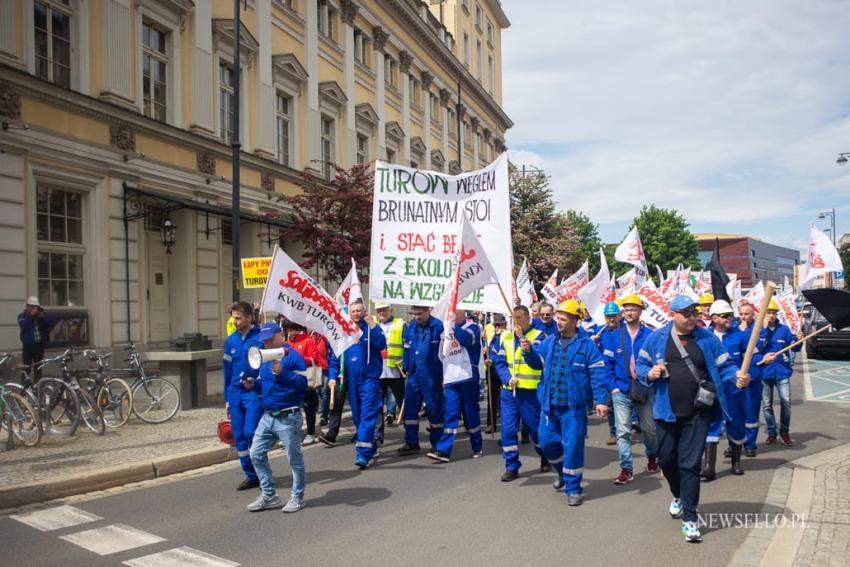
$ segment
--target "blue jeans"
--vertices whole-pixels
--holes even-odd
[[[791,414],[790,389],[790,378],[783,378],[775,380],[767,379],[763,380],[763,409],[768,435],[777,436],[776,423],[773,406],[773,389],[776,388],[780,402],[780,433],[789,433]]]
[[[617,445],[621,469],[634,470],[632,452],[632,419],[633,411],[637,413],[643,436],[647,457],[656,457],[656,425],[652,415],[653,398],[654,391],[650,389],[646,402],[642,404],[633,403],[628,394],[617,392],[611,394],[615,417]]]
[[[263,414],[256,429],[250,451],[250,456],[260,483],[263,496],[267,499],[272,498],[276,493],[272,472],[268,459],[268,453],[274,446],[279,439],[282,443],[292,472],[293,482],[291,493],[293,497],[303,498],[306,485],[306,476],[301,444],[302,415],[300,411],[286,413],[276,417],[267,412]]]

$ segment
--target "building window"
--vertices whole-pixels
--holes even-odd
[[[396,154],[395,150],[389,148],[388,147],[386,151],[387,157],[387,162],[390,163],[395,163],[396,159]]]
[[[494,70],[493,57],[490,55],[488,55],[488,91],[492,96],[494,89]]]
[[[420,91],[420,85],[419,81],[415,79],[416,78],[409,74],[409,92],[411,105],[415,107],[420,107],[421,98]]]
[[[357,154],[356,158],[358,163],[366,163],[370,160],[369,153],[369,137],[365,135],[359,134],[357,136]]]
[[[470,51],[469,38],[468,34],[464,31],[463,38],[463,49],[464,63],[468,68],[470,65]]]
[[[455,113],[450,107],[447,111],[448,130],[450,134],[456,134],[456,122]]]
[[[476,3],[475,10],[475,25],[479,32],[482,31],[482,10],[480,4]]]
[[[397,64],[393,58],[388,54],[384,54],[385,61],[384,66],[385,84],[392,87],[397,87],[396,76],[396,70]]]
[[[483,67],[482,48],[482,44],[480,40],[476,40],[476,51],[477,73],[477,78],[479,82],[483,82]]]
[[[354,29],[354,58],[356,62],[368,68],[371,67],[371,57],[370,40],[360,29]]]
[[[84,302],[83,277],[83,261],[85,250],[83,246],[82,223],[82,194],[38,185],[37,190],[37,221],[36,225],[38,245],[38,286],[40,302],[47,306],[82,306]]]
[[[232,245],[232,221],[230,220],[221,219],[221,243],[224,245]]]
[[[226,144],[231,143],[232,128],[234,122],[234,118],[232,106],[234,93],[234,73],[232,68],[229,64],[222,62],[219,66],[219,103],[220,107],[219,114],[219,133],[221,141]]]
[[[284,94],[278,92],[276,96],[276,154],[278,162],[284,165],[290,166],[290,141],[291,113],[292,99]]]
[[[321,148],[322,174],[325,179],[330,179],[331,173],[331,163],[334,158],[333,147],[334,149],[334,120],[326,116],[322,115],[321,120]]]
[[[441,114],[440,109],[439,98],[433,94],[429,92],[428,96],[429,96],[430,111],[431,119],[439,123],[441,120]]]
[[[161,122],[166,122],[167,107],[166,100],[167,78],[167,67],[168,59],[166,49],[166,33],[149,23],[143,23],[143,101],[144,115]]]
[[[467,11],[467,14],[469,11],[469,0],[462,0],[462,8]]]
[[[329,40],[333,41],[335,37],[334,30],[335,11],[326,0],[320,0],[317,4],[318,14],[318,30],[320,35],[323,36]]]
[[[71,88],[71,17],[70,0],[34,0],[35,75],[40,78],[49,81],[66,88]]]
[[[488,18],[487,25],[487,33],[486,37],[488,42],[492,47],[493,43],[493,27],[492,23],[491,23]]]

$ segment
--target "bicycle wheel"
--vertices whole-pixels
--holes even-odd
[[[79,399],[75,391],[63,381],[58,379],[45,377],[38,381],[36,388],[37,407],[42,426],[45,432],[62,436],[71,436],[75,433],[80,421],[80,406]]]
[[[39,444],[41,437],[41,427],[38,415],[26,398],[14,392],[6,391],[4,398],[5,403],[0,418],[0,428],[7,428],[11,434],[26,446],[33,446]]]
[[[133,385],[132,394],[133,413],[144,422],[155,424],[163,423],[175,416],[181,405],[181,398],[179,390],[168,380],[158,377],[149,377],[145,379],[140,379]]]
[[[106,423],[103,415],[93,397],[85,389],[80,388],[76,392],[79,398],[80,412],[81,419],[88,429],[98,435],[103,435],[106,430]]]
[[[129,419],[132,409],[132,395],[131,390],[127,382],[119,378],[112,378],[107,380],[99,390],[97,397],[97,405],[100,409],[106,422],[106,426],[110,428],[116,428],[125,424]]]

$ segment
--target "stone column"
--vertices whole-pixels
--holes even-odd
[[[384,54],[383,50],[389,37],[387,33],[379,26],[373,27],[373,34],[372,39],[375,52],[376,62],[376,102],[375,109],[378,115],[377,134],[377,158],[386,159],[386,136],[385,101]]]
[[[195,132],[215,137],[214,104],[217,85],[213,65],[212,40],[212,10],[210,2],[198,2],[191,14],[189,47],[190,51],[190,78],[189,129]]]
[[[258,155],[272,159],[276,159],[276,142],[275,121],[267,118],[273,115],[275,108],[275,95],[272,72],[272,33],[271,0],[256,0],[256,7],[254,14],[259,46],[256,57],[255,66],[257,81],[254,100],[255,108],[253,128],[255,133],[254,138],[254,152]],[[244,120],[248,120],[250,115],[246,112]],[[247,74],[248,68],[243,68],[243,73]]]
[[[413,59],[411,54],[405,50],[401,50],[399,57],[400,61],[399,63],[402,85],[402,125],[405,135],[402,144],[402,160],[405,165],[409,165],[411,158],[410,134],[411,130],[410,109],[412,93],[410,91],[410,78],[411,66]]]
[[[134,96],[133,64],[134,56],[134,47],[131,40],[132,34],[132,22],[129,0],[101,0],[102,43],[103,69],[101,74],[102,82],[100,97],[115,103],[132,107]]]
[[[347,98],[345,109],[345,126],[344,137],[345,157],[343,163],[346,168],[353,166],[357,160],[357,144],[355,102],[355,69],[354,52],[355,48],[354,41],[354,21],[359,10],[359,6],[351,0],[341,0],[341,18],[343,23],[344,45],[344,88]]]
[[[472,169],[479,169],[479,149],[478,138],[477,133],[480,122],[478,118],[473,116],[470,121],[471,125],[471,130],[473,149],[473,164]]]
[[[448,120],[448,105],[450,101],[450,91],[446,88],[442,88],[439,93],[443,127],[442,132],[442,151],[444,158],[443,172],[448,172],[448,167],[451,160],[449,153],[449,136],[450,136]]]
[[[427,71],[423,71],[421,78],[421,82],[423,97],[423,103],[424,109],[423,113],[424,131],[424,140],[426,148],[423,169],[431,169],[431,103],[430,96],[431,98],[430,88],[433,81],[433,76]]]
[[[305,14],[305,56],[308,75],[306,89],[307,104],[306,109],[305,137],[307,145],[304,168],[318,173],[322,172],[321,153],[319,94],[318,48],[318,23],[317,0],[304,0]]]

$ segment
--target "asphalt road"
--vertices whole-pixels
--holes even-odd
[[[241,474],[233,465],[221,471],[73,504],[73,508],[88,514],[79,525],[43,531],[11,518],[0,518],[0,546],[4,565],[195,565],[369,565],[438,565],[442,563],[477,565],[559,564],[608,565],[725,565],[750,532],[743,528],[706,529],[702,545],[686,544],[680,536],[680,522],[667,515],[670,494],[662,477],[644,473],[643,445],[636,445],[636,481],[622,488],[611,483],[618,472],[615,448],[606,446],[607,423],[592,417],[586,453],[584,506],[569,509],[565,496],[552,490],[553,473],[537,474],[537,459],[529,445],[522,446],[524,465],[521,478],[513,483],[500,483],[502,461],[496,440],[486,435],[484,459],[472,460],[465,437],[455,446],[455,461],[447,465],[433,463],[424,456],[397,459],[393,452],[400,444],[398,429],[389,437],[378,465],[364,472],[355,469],[353,444],[330,449],[316,445],[304,449],[308,474],[307,507],[294,515],[275,510],[249,514],[244,508],[257,494],[234,491]],[[793,387],[792,447],[762,446],[757,458],[745,460],[745,476],[731,477],[728,462],[719,458],[719,480],[703,486],[700,514],[759,513],[775,468],[785,462],[850,441],[850,404],[802,401],[805,389],[799,364]],[[208,554],[179,563],[162,558],[136,563],[137,558],[184,547]],[[271,460],[280,492],[285,501],[291,481],[285,459],[279,455]],[[136,530],[143,532],[140,546],[118,552],[119,542],[130,541]],[[61,537],[66,536],[87,546],[111,545],[104,556]],[[91,542],[74,534],[91,531]],[[54,510],[48,520],[65,517]]]

